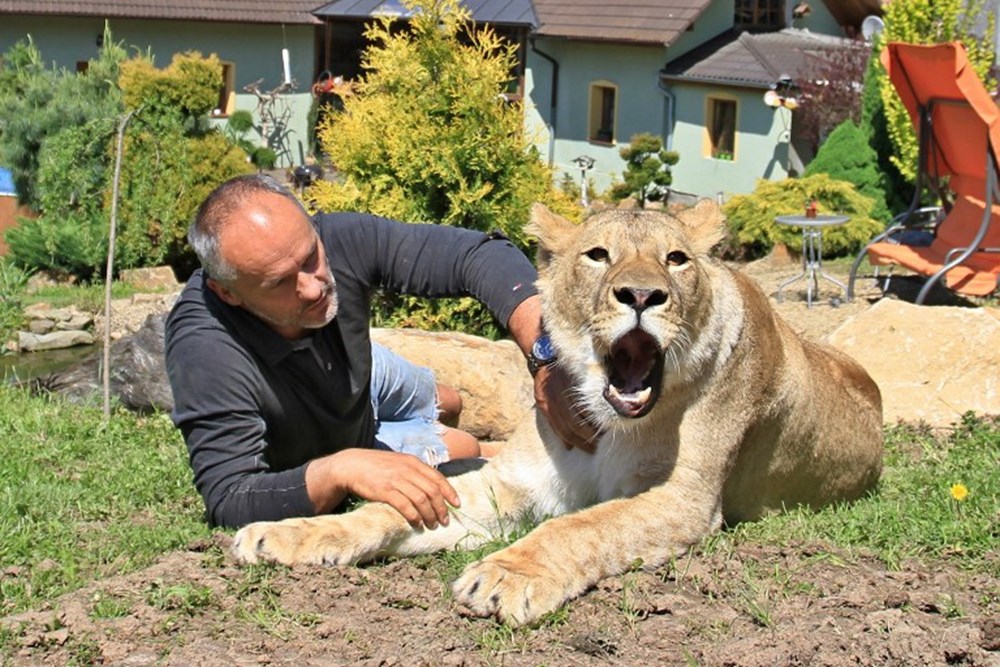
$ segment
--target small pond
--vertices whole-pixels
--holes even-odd
[[[102,348],[98,345],[81,345],[68,348],[29,353],[0,355],[0,380],[6,381],[25,380],[44,375],[65,369],[93,354],[99,353]]]

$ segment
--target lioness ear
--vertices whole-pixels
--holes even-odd
[[[701,254],[708,254],[714,246],[721,242],[725,234],[725,218],[719,206],[712,199],[701,199],[695,205],[680,212],[676,216],[684,225],[686,229],[694,250]]]
[[[540,266],[547,265],[550,261],[553,254],[557,253],[568,244],[577,228],[572,222],[554,213],[542,204],[537,202],[532,205],[529,225],[525,226],[525,231],[539,239],[539,246],[537,256],[537,262]]]

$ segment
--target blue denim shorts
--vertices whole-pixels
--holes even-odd
[[[444,428],[437,420],[438,415],[436,382],[432,372],[428,369],[415,365],[384,347],[373,342],[372,347],[371,399],[376,419],[376,448],[411,454],[433,466],[447,462],[450,457],[441,436]]]

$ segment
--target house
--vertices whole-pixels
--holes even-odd
[[[618,151],[634,133],[650,132],[663,136],[666,146],[680,153],[673,187],[677,192],[700,196],[723,196],[751,190],[757,177],[783,178],[809,157],[795,147],[794,112],[765,105],[762,95],[784,75],[796,76],[800,69],[787,66],[818,50],[838,47],[836,39],[856,30],[866,15],[878,12],[879,0],[653,0],[463,0],[477,23],[489,24],[519,46],[517,71],[508,97],[525,101],[526,125],[541,154],[557,173],[591,179],[598,190],[606,189],[624,168]],[[0,0],[0,51],[30,33],[46,59],[72,69],[96,55],[106,18],[116,39],[161,56],[160,67],[171,53],[188,50],[217,54],[226,66],[217,115],[221,123],[233,109],[254,110],[284,165],[302,164],[309,151],[308,118],[314,81],[338,75],[350,78],[359,75],[364,22],[378,15],[406,16],[400,0],[338,0],[320,5],[317,0],[202,0],[154,5],[133,0]],[[256,81],[260,96],[250,91]],[[269,108],[271,118],[260,117]]]
[[[529,122],[541,138],[539,149],[557,171],[593,181],[598,190],[606,189],[624,168],[618,152],[634,133],[650,132],[663,137],[666,147],[681,154],[674,171],[673,191],[697,196],[723,197],[751,191],[757,178],[784,178],[797,164],[795,151],[788,148],[792,117],[787,108],[777,110],[764,104],[763,93],[778,82],[789,57],[803,59],[800,49],[836,48],[841,37],[857,29],[865,15],[879,12],[878,0],[844,2],[813,0],[795,5],[779,0],[660,0],[654,4],[632,0],[534,0],[540,23],[531,36],[528,63]],[[711,126],[723,127],[730,144],[727,150],[712,142]],[[770,36],[790,27],[798,36]],[[712,69],[708,77],[698,63],[707,59]],[[780,54],[773,54],[772,43],[778,43]],[[579,166],[593,164],[585,173]]]
[[[309,12],[319,4],[318,0],[197,0],[186,2],[149,3],[135,0],[0,0],[0,53],[29,34],[45,60],[72,71],[85,67],[87,61],[96,57],[103,39],[105,20],[109,23],[114,39],[122,42],[129,50],[150,51],[158,68],[168,65],[173,54],[193,50],[206,54],[217,54],[224,66],[224,81],[215,115],[220,123],[236,108],[255,112],[260,123],[260,107],[269,106],[269,137],[282,165],[302,164],[308,151],[309,132],[307,120],[312,99],[311,86],[320,65],[323,23]],[[255,86],[262,98],[248,89]],[[269,94],[280,89],[280,95]]]

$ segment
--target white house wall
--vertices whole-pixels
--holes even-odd
[[[299,164],[308,152],[307,116],[311,101],[310,90],[315,59],[315,30],[312,26],[224,23],[216,22],[135,20],[115,19],[110,22],[113,38],[127,47],[130,53],[152,51],[157,68],[167,67],[175,53],[195,50],[205,55],[216,54],[221,60],[235,63],[236,108],[257,111],[257,98],[243,88],[261,78],[260,90],[267,91],[279,85],[283,77],[281,48],[289,48],[291,75],[296,84],[290,93],[283,95],[277,105],[286,105],[291,110],[282,165]],[[30,35],[46,63],[54,63],[73,71],[77,62],[96,58],[98,50],[97,42],[104,29],[104,20],[98,18],[15,16],[6,15],[0,23],[0,51],[5,51],[16,42]]]

